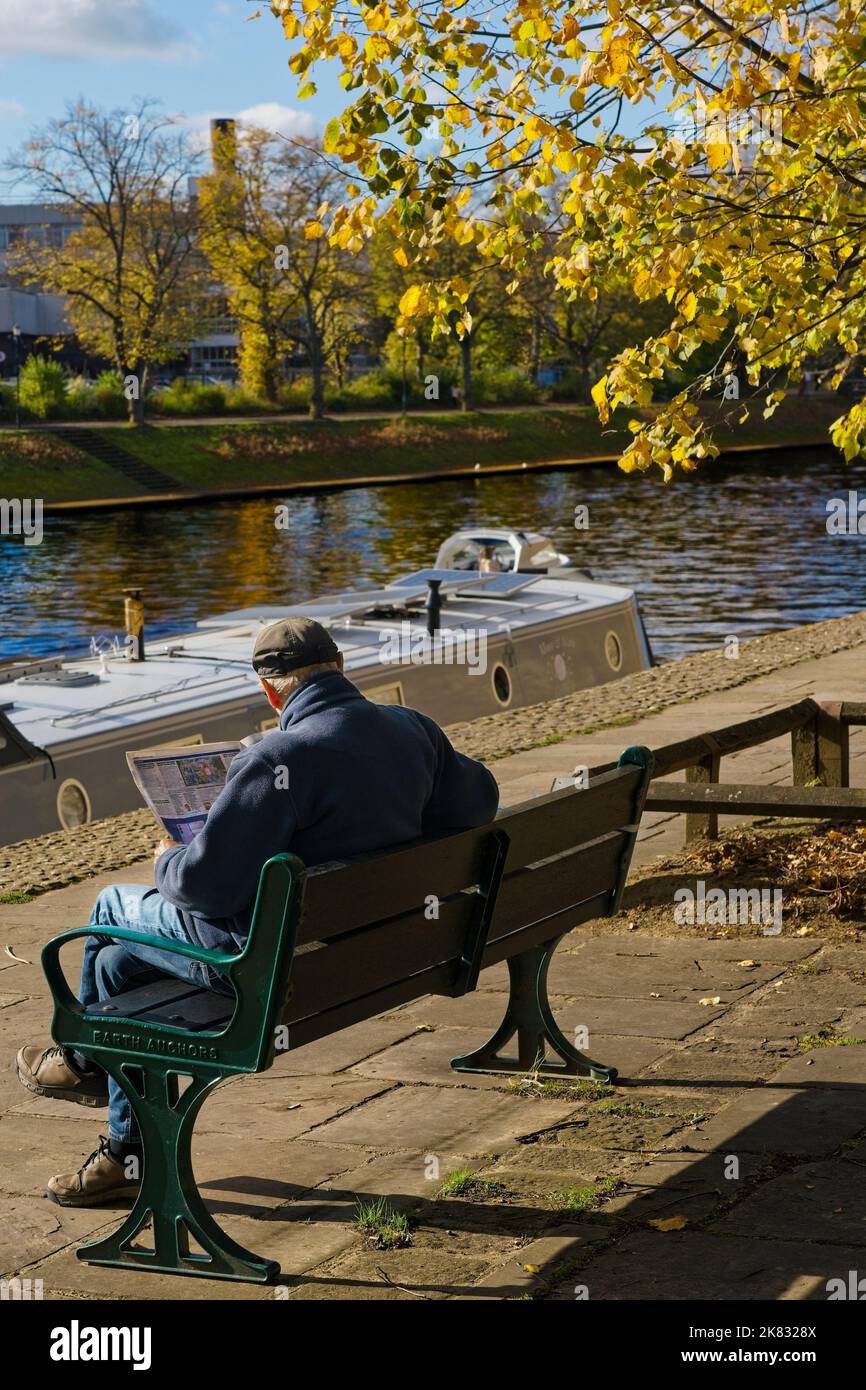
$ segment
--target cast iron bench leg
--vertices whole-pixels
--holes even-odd
[[[122,1226],[107,1238],[79,1248],[78,1257],[88,1263],[195,1276],[264,1283],[279,1272],[278,1262],[262,1260],[232,1240],[214,1221],[198,1193],[191,1162],[191,1142],[195,1120],[203,1102],[224,1077],[184,1067],[178,1073],[193,1080],[179,1096],[178,1074],[140,1060],[100,1059],[102,1065],[127,1093],[143,1139],[145,1160],[139,1197]],[[149,1219],[152,1223],[152,1246],[147,1248],[148,1233],[144,1234],[141,1246],[133,1243]],[[144,1095],[140,1094],[128,1072],[137,1070],[143,1078]],[[205,1253],[190,1252],[190,1236]]]
[[[617,1069],[596,1062],[575,1048],[559,1029],[550,1009],[547,993],[547,975],[550,961],[561,937],[532,948],[508,960],[510,983],[509,999],[503,1021],[488,1041],[472,1053],[451,1060],[452,1069],[468,1072],[534,1072],[575,1075],[610,1084],[617,1077]],[[503,1057],[499,1053],[516,1033],[518,1042],[518,1057]],[[545,1060],[548,1045],[561,1058],[560,1062]]]

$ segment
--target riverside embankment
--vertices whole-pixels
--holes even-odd
[[[298,491],[303,492],[458,476],[480,469],[490,473],[526,468],[562,468],[591,463],[615,464],[629,437],[625,410],[603,429],[593,407],[498,408],[465,414],[454,411],[328,419],[316,422],[284,417],[166,421],[135,430],[113,423],[49,426],[19,431],[0,429],[0,496],[41,498],[46,508],[129,506]],[[722,449],[740,451],[828,445],[830,426],[849,406],[833,395],[789,398],[768,422],[756,411],[742,427],[723,423],[718,404],[704,411]]]

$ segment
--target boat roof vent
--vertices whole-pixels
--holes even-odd
[[[66,670],[58,669],[19,676],[19,684],[47,686],[66,688],[88,686],[99,683],[100,678],[96,673]]]

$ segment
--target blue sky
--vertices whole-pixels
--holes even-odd
[[[204,133],[212,116],[240,116],[255,124],[287,135],[321,133],[328,119],[342,109],[347,98],[338,81],[339,67],[325,63],[314,74],[318,89],[314,98],[298,102],[296,77],[287,69],[291,48],[264,0],[0,0],[0,162],[23,142],[31,129],[62,113],[66,100],[82,97],[101,107],[126,109],[136,97],[156,96],[168,113],[186,115]],[[27,201],[29,192],[23,185],[13,186],[0,173],[0,202]],[[635,111],[627,108],[621,129],[634,131],[648,111],[644,104]],[[249,19],[260,8],[261,19]]]
[[[260,6],[243,0],[0,0],[0,160],[25,139],[30,129],[61,113],[66,99],[83,96],[97,105],[122,108],[137,96],[156,96],[168,110],[206,121],[212,115],[235,115],[257,108],[257,123],[289,133],[311,133],[321,129],[345,97],[337,82],[337,72],[323,69],[318,77],[319,92],[312,100],[296,101],[296,78],[288,71],[289,46],[264,3],[260,20],[244,22]],[[0,184],[0,200],[13,201],[14,191]]]

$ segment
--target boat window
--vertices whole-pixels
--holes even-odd
[[[480,548],[476,542],[472,541],[460,546],[449,559],[449,565],[455,569],[466,570],[477,569],[480,552]]]
[[[505,706],[509,704],[511,699],[511,683],[509,675],[506,669],[502,664],[496,665],[492,674],[492,681],[494,694],[499,704]]]
[[[560,558],[558,553],[553,546],[545,545],[533,552],[529,562],[533,568],[547,568],[553,566],[557,566],[560,562]]]
[[[605,637],[605,653],[608,664],[613,671],[619,671],[622,665],[623,659],[622,645],[616,633],[610,630]]]
[[[473,540],[465,543],[449,558],[449,566],[455,569],[478,571],[482,566],[482,557],[487,560],[489,551],[493,553],[490,557],[493,562],[491,568],[493,572],[513,572],[515,565],[515,551],[509,543],[504,541],[486,543]]]
[[[92,809],[90,799],[83,785],[75,779],[67,779],[61,785],[58,791],[56,804],[59,822],[63,829],[70,830],[90,822],[92,818]]]

